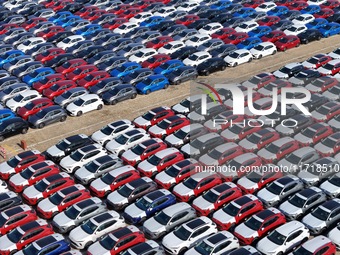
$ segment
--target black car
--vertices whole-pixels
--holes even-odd
[[[226,12],[231,13],[232,13],[240,11],[243,7],[243,5],[238,3],[234,3],[234,2],[223,10]]]
[[[85,38],[93,41],[96,43],[101,39],[102,39],[106,36],[112,34],[112,33],[109,29],[103,28],[105,29],[95,31],[95,32],[89,35],[86,35]]]
[[[172,26],[168,28],[162,32],[163,35],[174,36],[180,33],[184,30],[188,28],[186,26],[181,24],[177,24],[177,25]]]
[[[199,75],[202,75],[207,76],[211,73],[219,71],[225,70],[227,66],[227,64],[222,58],[214,57],[216,58],[211,58],[201,63],[197,66],[197,71]]]
[[[117,52],[123,48],[127,45],[131,43],[134,43],[132,39],[128,38],[121,38],[114,41],[109,44],[107,44],[103,45],[106,50],[111,50],[115,52]]]
[[[340,13],[335,13],[335,14],[327,18],[327,19],[329,22],[333,22],[340,23]]]
[[[13,136],[19,134],[26,134],[29,128],[29,126],[27,122],[21,118],[17,117],[13,117],[15,118],[8,119],[1,122],[0,127],[0,141],[3,141],[5,138]]]
[[[76,57],[73,54],[69,53],[65,53],[58,55],[52,59],[45,62],[45,65],[52,68],[55,68],[61,65],[65,62],[69,60],[73,59]]]
[[[312,70],[308,70],[302,70],[301,72],[297,73],[289,80],[293,85],[297,85],[299,86],[308,84],[315,80],[321,76],[321,73],[316,70],[310,69]]]
[[[198,77],[198,72],[197,74],[196,68],[189,66],[183,66],[170,73],[165,75],[168,79],[171,84],[173,84],[177,85],[183,82],[195,79]]]
[[[187,26],[190,29],[194,29],[198,30],[205,26],[206,25],[212,22],[210,21],[212,20],[210,20],[206,18],[201,18],[197,20]]]
[[[150,31],[150,28],[141,26],[141,27],[134,28],[134,29],[127,33],[125,35],[126,38],[130,38],[133,39],[138,37],[144,34],[149,31]]]
[[[51,43],[56,44],[58,43],[67,37],[74,35],[74,33],[70,31],[63,31],[59,32],[51,37],[49,37],[46,41]]]
[[[309,29],[299,34],[298,36],[301,42],[301,43],[305,44],[309,44],[307,43],[318,40],[321,40],[322,36],[321,32],[317,29]]]
[[[115,57],[108,59],[105,61],[97,65],[97,66],[100,70],[104,70],[108,72],[125,63],[129,61],[128,60],[126,57],[120,56],[116,56],[118,57]]]
[[[238,17],[234,17],[230,19],[223,23],[223,27],[230,27],[234,28],[247,21],[247,19],[245,18]]]
[[[226,12],[222,12],[222,13],[215,15],[211,20],[211,22],[218,22],[222,24],[228,21],[233,17],[231,13]]]
[[[236,50],[237,50],[237,46],[233,44],[225,44],[211,51],[210,54],[213,56],[211,57],[216,57],[223,58],[227,56]]]
[[[114,105],[119,102],[122,101],[130,99],[134,99],[137,95],[137,91],[136,91],[135,87],[129,84],[120,84],[113,87],[107,91],[102,94],[102,98],[105,104]]]
[[[301,15],[301,12],[297,10],[290,10],[285,14],[280,16],[281,20],[292,20],[296,18],[300,15]]]
[[[88,48],[82,50],[74,54],[75,58],[81,58],[88,59],[92,57],[99,52],[103,50],[103,47],[100,45],[93,45]]]
[[[282,31],[287,29],[293,26],[293,22],[289,20],[280,20],[279,22],[271,26],[272,30],[280,30]]]
[[[224,10],[213,9],[209,9],[204,12],[199,14],[195,14],[201,17],[199,18],[208,18],[210,20],[215,17],[221,14],[222,13],[224,13]],[[232,15],[230,14],[229,14],[231,19]]]
[[[162,21],[158,24],[155,25],[151,27],[151,30],[156,31],[162,32],[167,29],[167,28],[177,24],[174,22],[176,21],[168,20],[164,20]]]
[[[115,33],[112,33],[108,34],[102,38],[99,38],[101,39],[95,41],[95,42],[97,45],[101,45],[105,46],[113,42],[122,37],[120,34]]]
[[[27,55],[32,55],[30,56],[34,57],[47,50],[51,48],[55,48],[55,45],[49,42],[45,42],[47,43],[42,43],[35,46],[27,51],[26,52]]]
[[[197,51],[196,47],[192,46],[185,46],[174,52],[170,55],[171,59],[176,59],[183,60],[193,53],[197,52]]]
[[[21,200],[20,196],[19,196],[15,193],[11,191],[10,192],[2,193],[0,193],[0,212],[18,205],[22,204],[22,200]]]
[[[105,92],[109,90],[119,84],[122,84],[122,82],[120,78],[116,77],[109,77],[109,78],[102,80],[95,85],[90,87],[89,89],[90,93],[92,93],[96,94],[100,96]]]

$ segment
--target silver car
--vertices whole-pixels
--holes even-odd
[[[328,196],[334,198],[339,196],[340,194],[340,173],[338,173],[332,176],[332,177],[321,184],[320,187]]]
[[[64,211],[56,215],[53,219],[52,224],[55,229],[60,233],[66,233],[70,231],[81,223],[89,218],[106,211],[106,207],[98,197],[94,197],[79,202],[71,206]]]
[[[120,254],[125,255],[132,255],[130,254],[139,255],[164,255],[165,253],[162,247],[154,241],[152,240],[147,240],[146,242],[140,243],[128,249],[122,253]]]
[[[170,231],[171,231],[177,226],[196,217],[196,211],[188,203],[182,202],[170,206],[164,209],[151,218],[145,221],[143,225],[143,231],[148,238],[153,239],[157,239],[163,236]]]
[[[60,95],[55,98],[54,97],[54,102],[62,107],[66,107],[69,104],[73,102],[80,97],[89,93],[85,88],[81,87],[74,87],[76,88],[71,88],[71,89],[66,91]]]
[[[288,200],[281,204],[279,208],[285,215],[289,220],[294,220],[299,218],[309,211],[314,207],[326,201],[327,198],[325,193],[320,189],[316,187],[312,187],[305,189],[297,193],[288,199]]]
[[[61,107],[57,105],[52,105],[41,110],[37,113],[33,115],[29,116],[28,121],[33,127],[39,128],[39,129],[56,122],[63,122],[67,119],[67,114],[65,110]]]
[[[8,100],[25,91],[31,90],[30,89],[30,87],[25,83],[17,83],[7,87],[3,90],[0,93],[0,99],[1,103],[5,104]]]
[[[89,184],[89,183],[106,173],[121,166],[123,166],[123,163],[121,159],[114,155],[104,155],[86,164],[75,172],[74,176],[76,180],[85,185]]]

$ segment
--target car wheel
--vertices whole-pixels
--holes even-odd
[[[61,117],[60,122],[64,122],[66,120],[66,116],[62,116],[64,117]]]
[[[226,69],[226,65],[222,65],[221,70],[222,71]]]
[[[150,90],[146,90],[145,94],[147,95],[150,94],[151,91]]]
[[[300,43],[299,43],[295,46],[298,47],[300,46]]]
[[[327,38],[331,35],[328,34],[326,34],[325,37]]]
[[[165,84],[164,88],[162,89],[167,89],[169,86],[169,84]]]
[[[236,61],[233,65],[233,67],[236,67],[238,64]]]
[[[8,254],[12,255],[15,254],[18,250],[13,250]]]
[[[317,39],[318,41],[322,39],[322,37],[320,35]]]
[[[80,170],[80,167],[76,167],[72,169],[72,173],[75,173],[79,168]]]
[[[37,127],[40,129],[41,129],[46,125],[44,123],[40,123]]]
[[[272,54],[273,55],[275,55],[277,52],[275,49]]]
[[[112,105],[116,105],[118,101],[116,100],[114,100],[109,103]]]
[[[78,111],[80,112],[77,112],[76,116],[80,116],[84,113],[82,111]]]
[[[0,142],[4,141],[5,140],[4,136],[0,136]]]
[[[283,51],[285,52],[287,50],[285,46],[282,50]]]
[[[187,248],[183,248],[179,251],[179,255],[183,255],[187,250]]]
[[[180,81],[178,80],[174,82],[175,85],[179,85],[180,83]]]
[[[207,71],[203,74],[206,76],[210,75],[210,73],[211,72]]]
[[[249,58],[248,62],[251,62],[252,60],[252,58]]]
[[[262,57],[261,53],[260,55],[258,55],[257,59],[261,59]]]
[[[280,252],[276,255],[283,255],[283,252]]]
[[[28,132],[28,128],[23,128],[21,132],[22,134],[26,134]]]
[[[84,248],[86,249],[92,244],[94,243],[91,241],[87,243],[86,243]]]
[[[126,151],[124,150],[123,150],[119,152],[118,155],[119,157]]]
[[[190,196],[188,202],[191,203],[195,198],[195,196]]]
[[[135,92],[133,95],[132,93],[131,99],[133,99],[137,97],[137,94]]]
[[[101,110],[103,107],[103,105],[101,103],[99,106],[98,104],[97,110]]]
[[[305,40],[305,44],[308,44],[310,42],[307,40]]]

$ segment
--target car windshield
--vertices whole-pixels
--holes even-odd
[[[27,246],[27,247],[22,250],[25,255],[28,255],[37,254],[41,251],[35,247],[34,243],[31,243],[31,244]]]
[[[7,163],[8,165],[14,168],[15,167],[19,164],[20,160],[15,156],[11,158],[7,161]]]
[[[81,211],[79,211],[73,206],[69,207],[65,212],[65,215],[71,219],[74,219],[72,220],[76,219],[80,212]]]
[[[159,127],[163,129],[167,129],[170,124],[170,123],[164,120],[160,122],[156,125]]]
[[[186,108],[190,108],[190,101],[186,99],[185,99],[181,101],[180,104],[181,105],[185,107]]]
[[[23,235],[19,229],[20,228],[15,228],[15,229],[11,231],[7,234],[7,238],[13,243],[17,243],[21,238]]]
[[[253,171],[251,172],[246,176],[248,180],[250,180],[254,182],[258,182],[262,179],[262,175],[261,172],[257,171]]]
[[[302,246],[301,246],[298,248],[294,251],[293,250],[293,255],[312,255],[314,254],[310,251],[306,249]]]
[[[195,189],[198,183],[194,178],[190,178],[186,179],[183,183],[184,185],[190,189]]]
[[[79,98],[72,103],[77,106],[82,106],[85,101],[83,99]]]
[[[278,152],[280,149],[281,148],[273,143],[270,143],[267,147],[266,145],[266,150],[270,152],[275,154],[278,153]]]
[[[300,158],[293,153],[292,153],[288,155],[286,159],[291,163],[296,164],[298,164],[300,162]]]
[[[88,163],[85,165],[86,170],[87,170],[92,173],[95,173],[98,169],[100,166],[101,165],[97,165],[99,164],[95,162],[97,161],[92,161]]]
[[[37,190],[41,192],[45,191],[48,186],[48,182],[47,184],[44,180],[39,181],[37,184],[34,185],[34,186]]]
[[[64,140],[61,141],[56,144],[56,146],[57,148],[63,151],[64,151],[68,148],[69,144],[70,143],[68,143]]]
[[[336,175],[332,177],[328,180],[329,182],[330,183],[338,187],[340,187],[340,177]]]
[[[20,173],[20,174],[24,179],[28,180],[34,173],[30,168],[26,168],[25,170]]]
[[[23,96],[19,94],[20,95],[17,95],[13,98],[16,102],[20,102],[24,97]]]
[[[63,199],[63,198],[59,193],[55,193],[49,197],[50,202],[51,202],[55,205],[59,205]]]
[[[219,197],[220,196],[211,190],[210,190],[208,191],[207,192],[203,194],[203,198],[209,202],[211,203],[215,203],[218,199]]]
[[[62,94],[61,95],[63,98],[67,99],[71,97],[72,96],[72,92],[68,91],[67,91]]]
[[[85,232],[89,234],[93,234],[96,229],[97,229],[97,225],[94,224],[91,220],[87,220],[84,224],[81,225],[81,227]]]
[[[321,142],[322,144],[328,147],[332,147],[331,148],[335,147],[338,141],[337,139],[331,138],[329,137],[327,138]]]
[[[233,169],[237,169],[237,170],[241,168],[242,164],[241,163],[236,161],[236,159],[235,161],[234,159],[230,161],[229,164],[232,170]]]
[[[74,72],[72,73],[77,75],[81,73],[82,71],[82,69],[78,68],[77,68],[73,71]]]
[[[269,184],[266,189],[270,192],[276,195],[282,194],[281,193],[283,189],[283,187],[278,185],[276,182],[273,182]]]
[[[8,87],[2,91],[6,94],[10,94],[14,89],[13,87]]]
[[[190,56],[187,58],[193,61],[195,61],[200,57],[198,55],[194,54]]]
[[[79,162],[84,156],[84,154],[80,153],[77,149],[77,151],[72,152],[70,156],[72,160],[73,159],[75,161]]]
[[[313,138],[315,134],[315,130],[311,129],[312,128],[308,128],[304,130],[300,133],[303,135],[309,138]]]
[[[142,198],[138,200],[135,204],[138,208],[144,211],[145,211],[151,206],[152,202],[147,200],[145,197],[142,197]]]
[[[173,232],[175,236],[184,241],[189,239],[188,238],[190,237],[191,233],[192,232],[188,231],[183,225],[177,229]]]
[[[27,110],[32,110],[35,106],[35,104],[31,102],[30,102],[26,104],[25,107]]]
[[[62,64],[62,67],[64,68],[68,68],[72,65],[71,64],[70,62],[66,62]]]
[[[159,223],[162,225],[167,225],[171,218],[172,217],[170,217],[165,213],[162,211],[160,212],[159,213],[155,215],[154,219]]]
[[[126,185],[124,185],[117,190],[117,191],[121,196],[125,197],[129,197],[130,195],[133,191],[134,190],[128,187],[130,186]]]
[[[55,84],[51,86],[50,89],[50,90],[55,91],[57,91],[59,89],[59,85],[57,84]]]
[[[202,148],[204,145],[204,143],[198,139],[194,139],[190,144],[192,147],[197,148]]]
[[[66,38],[62,41],[65,43],[68,43],[72,40],[70,38]]]
[[[289,202],[293,205],[299,208],[303,208],[304,204],[305,206],[306,200],[297,195],[294,195],[293,197],[289,199]]]
[[[213,247],[209,245],[204,241],[202,241],[197,245],[196,245],[194,249],[200,254],[204,255],[208,255],[212,254],[212,252],[214,248],[215,247]]]
[[[245,224],[248,227],[253,230],[257,230],[256,231],[260,229],[262,225],[262,222],[261,222],[254,217],[252,217],[246,221]]]
[[[100,131],[106,135],[111,135],[114,130],[114,128],[113,130],[110,126],[106,125],[108,126],[103,127]]]
[[[165,170],[165,173],[172,177],[176,177],[180,171],[180,169],[175,167],[174,166],[173,164],[172,166],[171,166]]]
[[[222,210],[226,213],[231,216],[236,216],[238,213],[240,208],[234,205],[234,203],[230,203],[228,204],[224,207],[223,208]]]
[[[322,67],[325,69],[330,70],[332,70],[334,67],[335,66],[328,63]]]
[[[106,184],[111,185],[114,181],[115,179],[116,178],[109,173],[105,173],[107,174],[104,174],[101,178],[102,181]]]
[[[232,52],[229,56],[232,58],[237,59],[239,57],[239,53],[235,52]]]
[[[110,237],[110,235],[108,235],[106,236],[98,242],[107,250],[112,250],[115,246],[117,242]]]
[[[278,232],[279,231],[274,230],[271,234],[269,234],[267,238],[274,243],[278,245],[282,245],[285,242],[286,238],[286,237]]]
[[[313,58],[309,58],[306,62],[313,64],[319,63],[318,62],[318,58],[312,57]]]
[[[95,77],[94,76],[90,74],[91,75],[88,75],[83,79],[87,81],[92,81]]]
[[[187,133],[188,132],[186,132],[181,129],[179,130],[178,131],[174,133],[174,136],[180,139],[184,139],[186,137]]]
[[[145,151],[145,147],[141,146],[141,144],[138,144],[132,148],[131,151],[137,155],[142,155],[144,152]]]
[[[222,154],[223,153],[217,150],[218,149],[214,149],[208,153],[208,157],[209,156],[214,159],[216,159],[216,160],[220,158]]]
[[[312,212],[311,214],[315,217],[323,221],[326,221],[327,220],[330,213],[330,212],[325,211],[325,210],[320,207],[319,207],[313,211]]]
[[[319,107],[316,111],[322,114],[327,115],[328,114],[330,109],[326,106],[323,106]]]
[[[253,48],[259,51],[262,51],[264,48],[264,46],[262,45],[258,45]]]
[[[259,143],[261,139],[261,135],[254,133],[247,137],[247,140],[255,144]]]
[[[116,138],[115,139],[116,142],[122,145],[125,144],[127,143],[125,142],[127,142],[129,138],[127,137],[123,134],[121,135]]]

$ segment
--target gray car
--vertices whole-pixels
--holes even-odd
[[[326,201],[327,198],[325,193],[320,189],[316,187],[312,187],[305,189],[297,193],[288,199],[288,200],[281,204],[279,208],[285,215],[289,220],[293,220],[298,219],[305,214],[318,205]]]
[[[18,84],[11,85],[6,88],[0,92],[0,99],[1,103],[5,104],[8,100],[25,91],[30,90],[30,87],[25,83],[16,83]]]
[[[94,197],[76,203],[54,217],[52,223],[53,227],[60,233],[67,233],[80,224],[85,220],[106,211],[107,209],[100,199],[96,197]]]
[[[145,33],[139,37],[134,40],[138,43],[142,43],[144,44],[160,36],[161,36],[163,35],[159,32],[155,31],[149,31]]]
[[[211,39],[201,45],[196,49],[199,51],[211,51],[225,44],[224,43],[221,39],[214,38],[216,39]]]
[[[108,104],[113,105],[121,101],[123,101],[129,99],[133,99],[137,96],[137,92],[134,86],[133,86],[129,84],[121,84],[114,86],[114,87],[107,91],[102,95],[102,98],[105,104]]]
[[[117,77],[110,77],[103,80],[102,80],[93,86],[92,85],[89,89],[90,93],[94,93],[100,96],[105,92],[111,89],[117,85],[122,83],[121,79]]]
[[[141,49],[146,48],[144,47],[146,46],[141,43],[129,43],[129,44],[120,49],[117,53],[118,56],[121,56],[128,57],[139,51]]]
[[[145,221],[143,225],[143,231],[148,238],[153,239],[157,239],[163,236],[167,233],[173,230],[176,226],[180,225],[185,222],[190,220],[196,218],[196,211],[188,203],[182,202],[170,206],[164,209],[151,218]]]
[[[28,121],[33,127],[38,128],[42,128],[46,126],[47,125],[57,122],[61,122],[65,121],[67,117],[67,113],[66,112],[62,107],[55,105],[47,107],[41,110],[37,113],[33,115],[29,116]]]
[[[19,67],[12,70],[12,74],[20,78],[29,73],[30,73],[39,68],[44,67],[44,65],[39,61],[34,61],[25,64]]]
[[[148,77],[149,76],[154,74],[152,70],[148,68],[142,68],[135,71],[130,74],[127,75],[122,78],[123,83],[128,83],[132,85],[135,85],[140,82],[144,79]]]
[[[71,88],[71,89],[64,92],[60,95],[55,98],[54,97],[54,102],[64,108],[69,104],[73,102],[80,97],[89,93],[85,88],[81,87],[74,87],[76,88]]]

